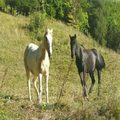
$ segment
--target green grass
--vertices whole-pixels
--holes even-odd
[[[33,102],[29,102],[27,98],[28,98],[27,91],[27,82],[24,68],[23,59],[23,55],[25,48],[28,43],[33,42],[39,45],[39,41],[33,40],[30,36],[26,26],[29,22],[29,18],[23,17],[24,16],[14,17],[0,12],[0,120],[24,120],[45,119],[70,120],[74,119],[79,120],[104,120],[108,119],[115,120],[120,119],[120,101],[119,103],[120,97],[120,55],[110,50],[100,46],[94,41],[92,39],[85,36],[77,30],[58,21],[47,19],[45,23],[45,27],[47,26],[53,29],[53,55],[51,61],[50,70],[49,89],[49,93],[50,103],[48,104],[45,103],[46,99],[45,92],[45,81],[43,80],[43,104],[38,104],[36,100],[36,96],[35,91],[32,84],[32,96]],[[79,78],[75,64],[73,64],[71,69],[66,83],[64,87],[62,85],[63,82],[67,76],[66,76],[70,62],[70,53],[69,38],[69,34],[74,35],[72,34],[76,33],[78,37],[79,42],[87,48],[91,48],[95,47],[102,53],[105,59],[106,63],[106,69],[102,73],[101,97],[97,97],[97,80],[92,93],[89,97],[89,101],[84,101],[82,97],[82,90]],[[63,93],[61,98],[58,103],[57,99],[60,93],[61,88],[63,88]],[[87,75],[87,85],[90,86],[90,79]],[[40,31],[42,36],[44,33],[43,29]]]

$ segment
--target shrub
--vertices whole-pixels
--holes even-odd
[[[53,5],[49,4],[47,4],[46,11],[46,13],[50,16],[55,18],[56,12],[56,11]]]
[[[45,21],[44,23],[45,19],[45,14],[39,13],[41,12],[37,12],[33,14],[32,14],[30,19],[30,23],[28,27],[31,33],[32,31],[33,35],[32,33],[33,37],[33,38],[39,40],[40,38],[39,30],[43,28]]]
[[[5,6],[5,4],[4,0],[0,0],[0,9],[2,12]]]

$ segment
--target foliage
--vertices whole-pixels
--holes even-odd
[[[61,19],[61,21],[64,17],[64,15],[63,4],[62,0],[59,0],[59,2],[58,0],[56,4],[55,2],[56,12],[56,17],[57,19]]]
[[[77,0],[77,2],[74,1],[73,8],[74,6],[74,11],[73,9],[74,13],[73,14],[76,21],[79,26],[80,31],[87,35],[88,33],[89,24],[88,23],[88,15],[87,11],[90,6],[89,2],[86,0]]]
[[[3,10],[5,6],[5,1],[4,0],[0,0],[0,10]]]
[[[119,27],[113,24],[109,25],[106,37],[107,43],[107,47],[112,48],[116,51],[119,51],[120,49],[120,31]]]
[[[119,47],[120,39],[119,41],[120,21],[120,13],[119,15],[120,7],[120,3],[119,1],[109,0],[0,0],[0,10],[13,15],[17,15],[22,14],[27,16],[30,15],[35,12],[40,12],[46,14],[52,18],[58,19],[64,22],[77,28],[83,33],[86,35],[88,35],[90,34],[99,44],[104,45],[113,49],[117,51],[120,49]],[[37,28],[34,27],[35,30],[33,31],[38,31]],[[33,29],[32,27],[29,29]],[[110,33],[110,37],[109,35]]]
[[[104,44],[105,37],[107,29],[106,24],[106,20],[104,12],[105,14],[105,12],[103,8],[104,8],[104,4],[106,4],[102,1],[104,0],[91,0],[90,5],[91,3],[91,5],[88,12],[89,16],[88,20],[89,22],[89,27],[90,25],[89,30],[90,33],[96,40],[97,41],[101,44]]]
[[[5,120],[5,116],[6,116],[4,112],[5,111],[0,110],[0,120]]]
[[[36,10],[37,10],[37,9],[39,5],[39,4],[38,0],[5,0],[6,2],[6,6],[8,6],[9,5],[11,9],[10,11],[12,14],[12,10],[15,9],[16,9],[18,13],[25,15],[28,15]]]
[[[33,39],[41,40],[40,39],[40,34],[39,33],[40,29],[42,29],[44,25],[45,18],[45,14],[39,13],[41,12],[35,12],[35,13],[31,15],[30,20],[29,26],[28,27],[31,33],[34,33],[32,35]]]
[[[46,6],[46,13],[50,16],[54,18],[56,17],[56,11],[54,7],[54,3],[53,5],[50,1],[50,3],[47,3]]]
[[[80,14],[77,14],[77,18],[78,16],[77,21],[77,22],[79,26],[80,31],[87,35],[88,35],[88,30],[89,26],[88,21],[88,16],[87,12],[85,12],[81,9],[80,8],[78,13]]]
[[[45,86],[45,81],[43,76],[43,104],[37,104],[37,97],[34,88],[34,84],[35,83],[31,82],[32,94],[32,102],[28,101],[28,95],[27,80],[24,68],[23,58],[23,54],[26,47],[30,42],[33,42],[40,46],[40,41],[35,41],[28,35],[32,33],[23,28],[29,23],[29,17],[19,16],[14,17],[0,12],[0,23],[1,27],[0,32],[0,91],[0,120],[23,120],[38,119],[65,120],[119,120],[120,118],[120,73],[120,55],[111,50],[105,48],[100,46],[95,42],[95,46],[100,53],[104,56],[106,64],[106,69],[102,71],[101,91],[101,95],[97,98],[97,91],[98,87],[97,80],[97,75],[96,78],[96,82],[92,94],[89,95],[89,101],[83,99],[82,94],[82,88],[79,80],[80,80],[75,64],[75,63],[72,64],[72,68],[69,75],[66,83],[64,89],[62,85],[63,82],[66,78],[66,74],[68,70],[68,67],[71,63],[70,59],[70,55],[69,34],[76,32],[79,43],[84,45],[87,48],[93,48],[93,39],[90,39],[82,34],[74,28],[70,26],[68,26],[61,22],[56,20],[47,18],[43,29],[46,30],[45,26],[49,23],[49,26],[54,29],[53,32],[53,55],[50,64],[49,92],[50,103],[48,104],[44,103],[46,101]],[[63,89],[62,97],[58,103],[57,101],[58,97],[61,89]],[[88,88],[92,84],[88,76],[86,81]],[[44,34],[44,30],[40,29],[41,36],[45,35]],[[32,81],[32,75],[31,78]]]
[[[46,3],[46,8],[45,6],[46,10],[46,13],[52,17],[62,20],[66,21],[67,23],[69,20],[69,14],[71,11],[71,0],[65,0],[51,1],[47,0]]]
[[[119,11],[120,7],[120,3],[114,3],[114,6],[113,3],[107,3],[106,8],[107,14],[107,18],[106,16],[108,24],[107,27],[108,27],[107,30],[108,28],[106,36],[106,41],[107,43],[106,42],[107,47],[114,49],[116,51],[120,51],[120,38],[119,40],[120,36],[120,16]]]

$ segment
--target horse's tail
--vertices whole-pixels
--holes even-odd
[[[96,57],[96,62],[97,60],[96,65],[99,70],[100,69],[107,67],[106,66],[105,61],[103,57],[96,49],[92,49],[92,50]]]
[[[106,66],[105,61],[102,55],[99,53],[99,55],[98,60],[100,69],[107,67]]]

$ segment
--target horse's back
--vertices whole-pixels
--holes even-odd
[[[32,43],[31,42],[28,46],[28,49],[32,51],[34,51],[38,49],[39,48],[36,44]]]
[[[30,43],[26,48],[24,55],[24,59],[25,67],[27,67],[27,70],[28,68],[31,72],[36,73],[38,72],[36,71],[38,66],[37,65],[37,61],[36,60],[39,54],[39,47],[36,45],[32,43]]]
[[[94,71],[95,69],[96,57],[93,52],[89,49],[84,49],[83,52],[83,61],[86,73],[87,72]]]
[[[25,53],[26,51],[26,56],[24,57],[28,58],[32,58],[32,60],[34,56],[35,57],[37,55],[39,47],[36,45],[32,43],[30,43],[26,48]]]

